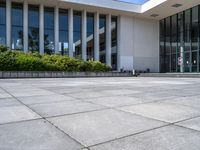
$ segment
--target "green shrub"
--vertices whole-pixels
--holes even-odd
[[[51,55],[46,54],[44,55],[40,55],[39,53],[35,52],[24,53],[19,51],[11,51],[7,49],[9,48],[2,46],[0,46],[0,70],[3,71],[57,71],[78,72],[104,72],[109,71],[112,69],[110,67],[106,66],[106,65],[96,61],[83,61],[79,59],[71,58],[67,56],[62,56],[57,54]]]

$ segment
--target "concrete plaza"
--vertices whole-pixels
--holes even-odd
[[[0,80],[0,150],[200,150],[200,79],[196,78],[153,78],[147,77],[145,78],[78,78],[56,79],[6,79]]]

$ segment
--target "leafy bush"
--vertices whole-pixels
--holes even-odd
[[[62,56],[57,54],[51,55],[46,54],[44,55],[40,55],[39,53],[33,52],[25,53],[18,51],[12,51],[7,48],[8,47],[0,46],[0,70],[3,71],[58,71],[79,72],[104,72],[109,71],[112,69],[111,68],[97,61],[84,61],[79,59],[71,58],[67,56]]]

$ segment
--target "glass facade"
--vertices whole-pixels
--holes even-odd
[[[113,70],[117,70],[117,17],[112,16],[111,21],[112,19],[112,26],[111,24],[112,28],[112,49],[111,62],[112,68]]]
[[[62,9],[60,9],[59,12],[59,50],[60,54],[65,55],[69,55],[69,50],[68,35],[68,10]]]
[[[40,6],[35,4],[30,4],[26,5],[22,2],[11,2],[11,24],[10,24],[11,34],[10,39],[7,40],[12,42],[9,44],[13,50],[19,50],[24,51],[39,52],[43,53],[43,49],[40,50],[40,31],[45,33],[44,34],[44,53],[51,54],[55,54],[55,41],[59,40],[59,44],[58,52],[63,55],[69,55],[69,33],[70,29],[69,22],[71,20],[69,14],[68,9],[59,8],[58,15],[58,22],[59,27],[58,34],[58,39],[54,39],[57,38],[57,32],[55,35],[55,26],[57,23],[55,23],[56,12],[54,7],[44,6],[44,20],[41,22],[39,20],[43,18],[40,13]],[[99,18],[99,39],[95,39],[95,14],[91,12],[87,12],[86,17],[86,37],[87,35],[86,44],[86,56],[87,60],[94,60],[95,49],[95,40],[99,42],[97,48],[99,45],[99,62],[106,63],[106,26],[107,22],[106,18],[106,14],[100,14],[98,20]],[[72,49],[73,53],[73,57],[83,59],[82,52],[82,33],[83,23],[82,19],[83,15],[81,11],[75,10],[74,9],[72,18],[73,30],[73,47]],[[111,63],[113,70],[117,69],[117,16],[111,16],[111,38],[107,40],[110,40],[111,44]],[[6,22],[6,0],[0,0],[0,45],[6,45],[6,32],[7,27]],[[191,48],[193,52],[192,57],[193,62],[195,62],[195,55],[195,51],[198,45],[197,42],[198,38],[191,38],[192,46]],[[191,17],[192,23],[192,27],[194,27],[190,29],[191,34],[196,34],[197,26],[196,20],[197,16]],[[28,34],[28,39],[23,39],[23,31],[28,31],[27,36]],[[24,42],[28,42],[28,46],[27,50],[24,49]],[[44,22],[44,27],[40,29],[40,24]],[[24,23],[28,23],[27,29],[24,28]],[[28,20],[24,20],[23,16],[27,17],[25,16],[28,15]],[[195,12],[199,10],[193,9],[195,10],[190,12],[195,14]],[[28,6],[28,9],[24,9],[23,6]],[[192,70],[195,70],[195,63],[194,64]]]
[[[12,8],[11,12],[12,18],[11,17],[12,34],[11,32],[12,38],[12,49],[19,50],[23,50],[23,4],[21,3],[12,3]]]
[[[92,13],[87,13],[87,60],[94,60],[94,14]]]
[[[30,51],[35,51],[39,52],[39,6],[31,5],[29,5],[28,8],[28,39],[29,37],[28,42],[28,47]]]
[[[100,62],[105,63],[106,63],[106,15],[100,15],[99,22],[99,35],[100,33],[99,38],[100,45],[99,48],[100,53],[99,51]]]
[[[55,52],[54,36],[54,8],[45,7],[44,10],[44,52],[48,54],[54,54]]]
[[[200,6],[197,6],[166,18],[160,21],[160,71],[163,72],[199,72],[200,70],[200,56],[199,58],[200,50]]]
[[[0,1],[0,45],[5,45],[6,43],[6,5],[5,1]]]
[[[81,47],[82,37],[81,38],[82,34],[81,35],[82,31],[82,13],[78,11],[74,11],[73,16],[73,40],[74,38],[73,45],[73,53],[74,57],[78,58],[82,58],[82,51]]]

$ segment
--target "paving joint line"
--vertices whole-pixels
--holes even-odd
[[[51,122],[44,117],[43,117],[38,113],[27,105],[22,102],[16,97],[3,88],[1,86],[0,88],[10,95],[14,98],[19,102],[28,108],[39,116],[43,119],[45,120],[56,128],[65,135],[73,140],[82,147],[86,147],[84,145],[69,135],[61,129],[56,126]]]

